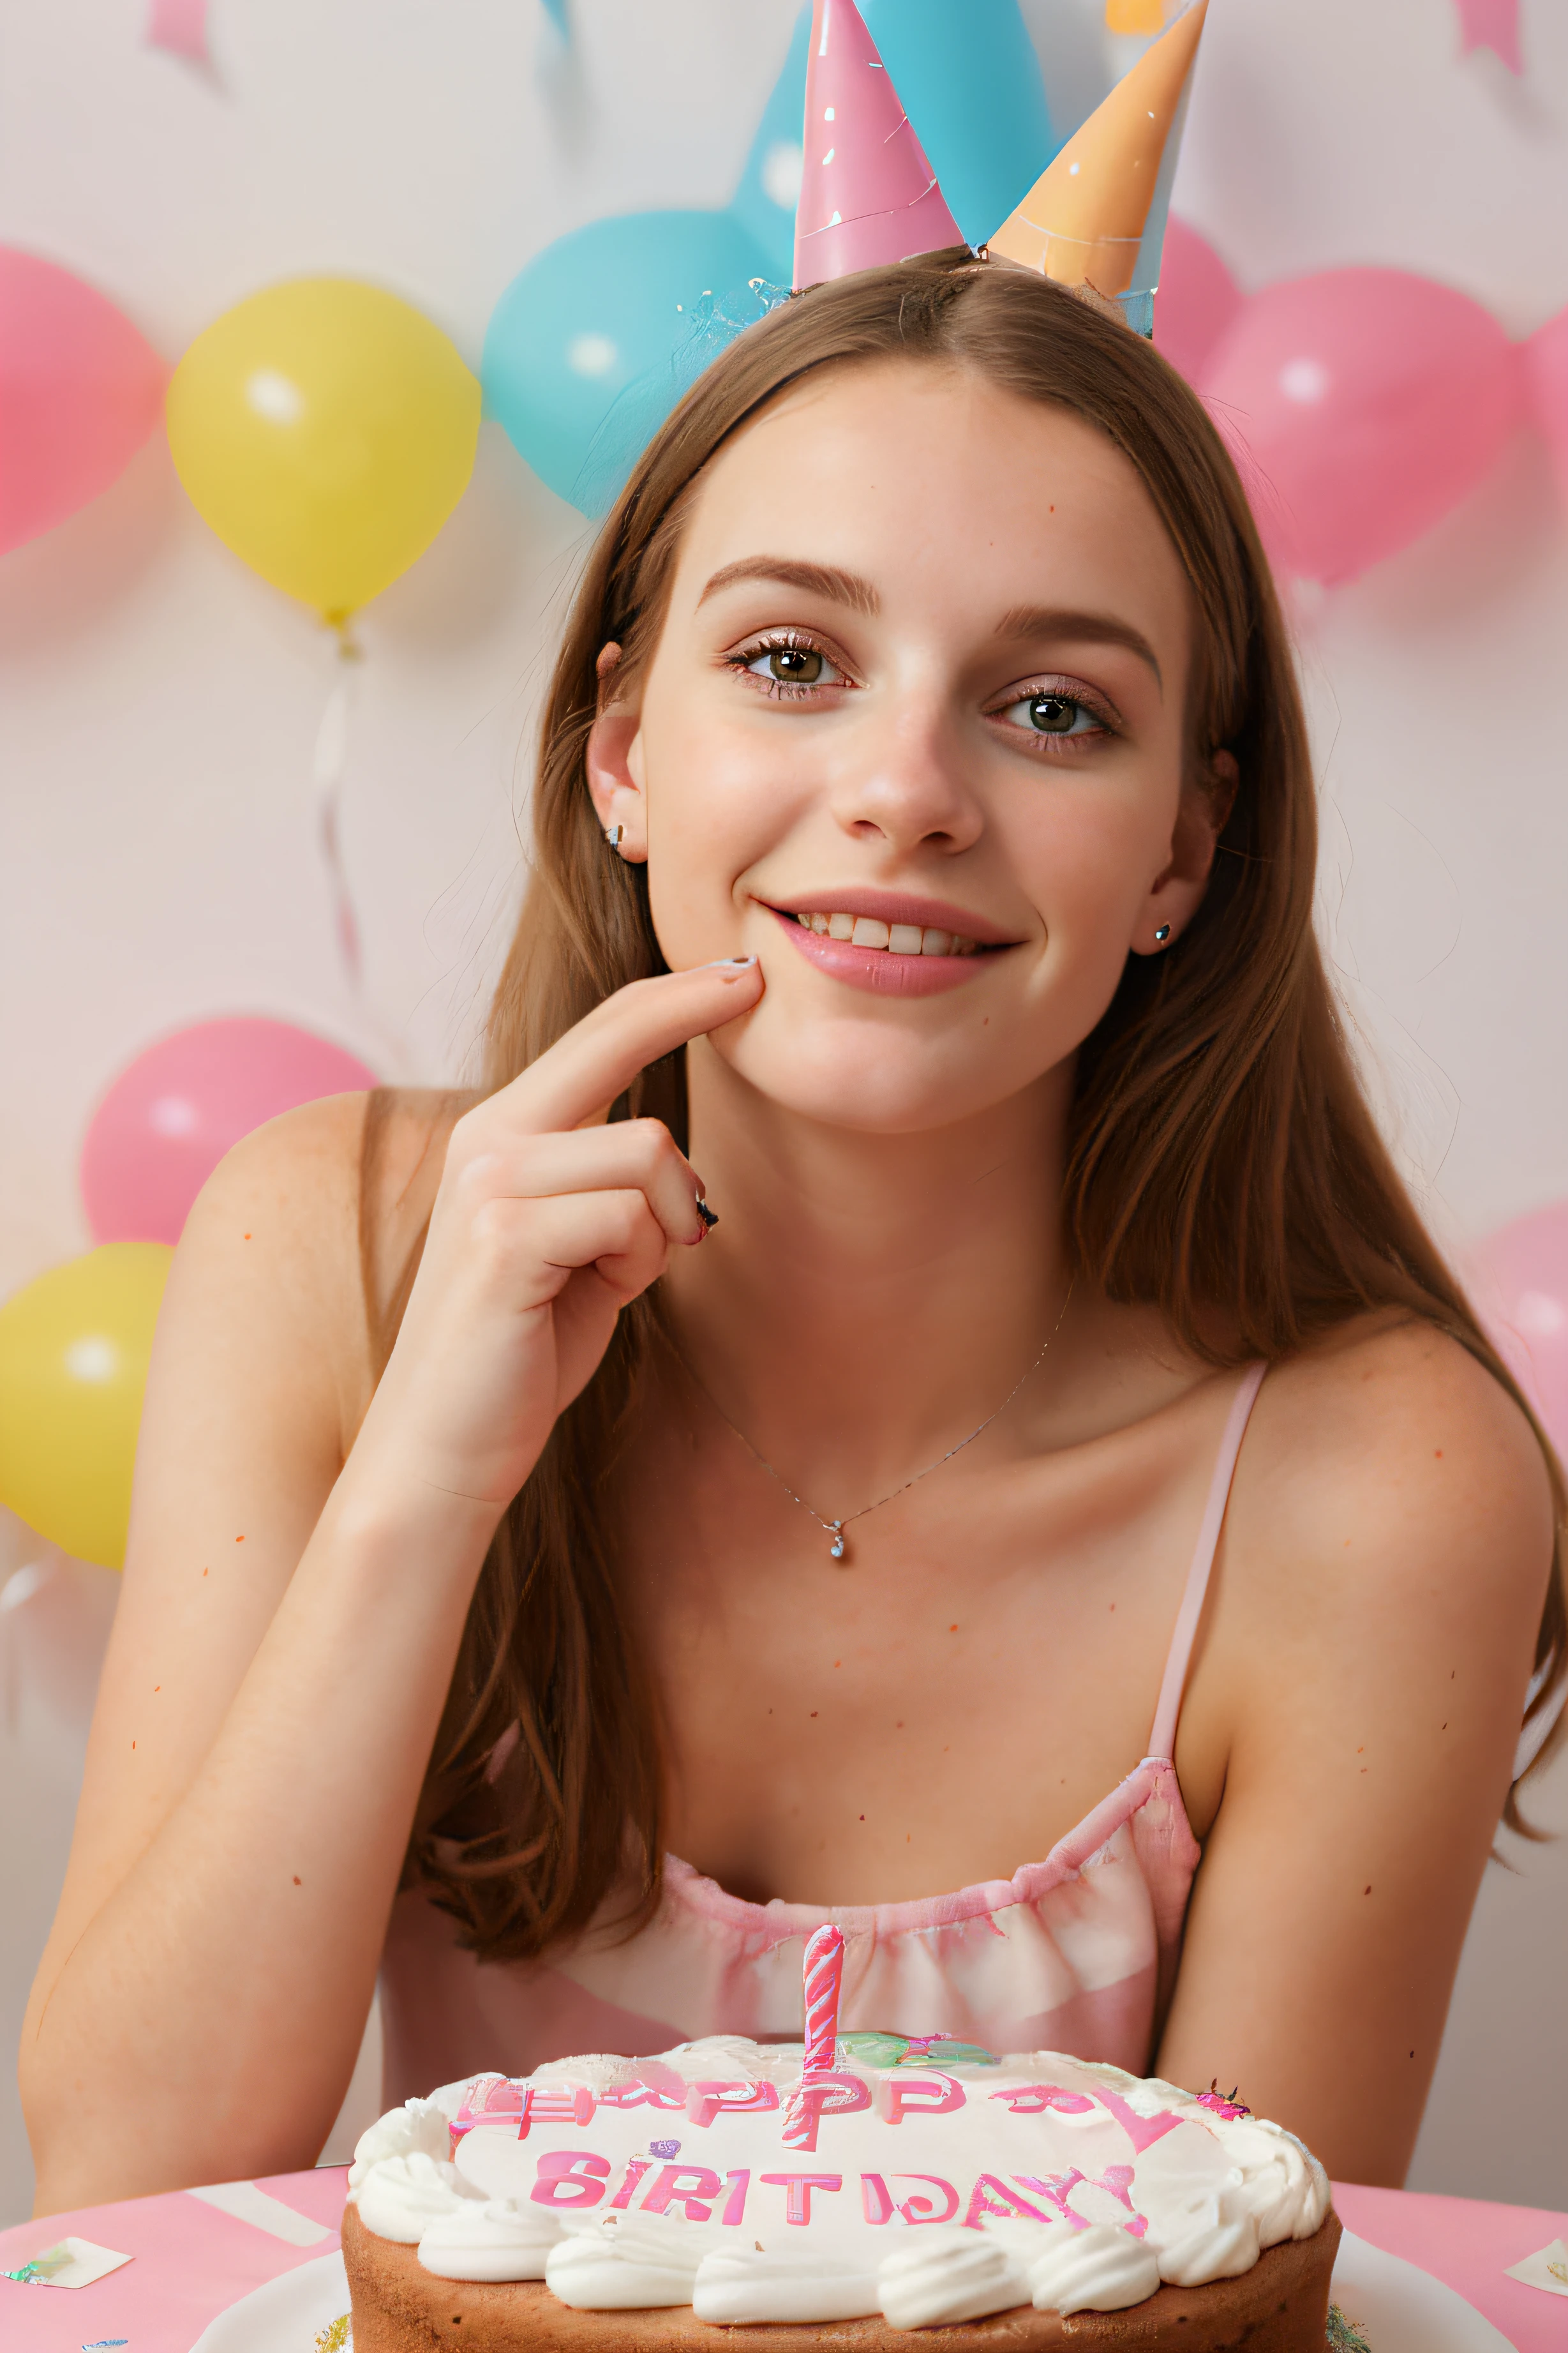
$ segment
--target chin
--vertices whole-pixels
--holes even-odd
[[[973,1039],[932,1041],[865,1024],[790,1024],[785,1034],[770,1036],[765,1023],[758,1017],[722,1055],[738,1076],[777,1108],[822,1125],[867,1135],[910,1135],[942,1129],[990,1110],[1027,1087],[1038,1073],[990,1068],[973,1053]]]

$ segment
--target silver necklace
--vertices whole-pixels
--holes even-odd
[[[729,1430],[763,1470],[831,1537],[829,1555],[836,1562],[847,1556],[846,1528],[855,1521],[883,1507],[943,1465],[977,1439],[1005,1410],[1039,1366],[1060,1330],[1074,1287],[1070,1279],[1058,1315],[1037,1356],[1001,1403],[962,1440],[888,1493],[856,1511],[835,1519],[826,1519],[801,1495],[795,1492],[718,1404],[666,1331],[664,1338],[690,1380]]]

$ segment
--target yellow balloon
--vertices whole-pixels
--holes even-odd
[[[471,477],[480,411],[480,386],[448,339],[416,309],[380,289],[352,279],[307,278],[272,286],[237,304],[195,340],[174,372],[166,401],[167,431],[175,467],[195,507],[217,534],[262,576],[337,622],[375,596],[414,562],[437,533]]]
[[[110,1567],[121,1567],[125,1548],[134,1456],[154,1326],[173,1251],[162,1243],[109,1243],[44,1274],[0,1306],[0,1499],[41,1535],[78,1557]]]

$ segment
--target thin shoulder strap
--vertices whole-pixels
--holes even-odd
[[[1268,1366],[1261,1361],[1249,1366],[1237,1388],[1218,1452],[1206,1504],[1174,1629],[1148,1748],[1149,1758],[1168,1761],[1172,1757],[1184,1684],[1237,1460],[1250,1414]]]

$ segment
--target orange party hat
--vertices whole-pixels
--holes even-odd
[[[990,252],[1017,261],[1063,283],[1087,286],[1107,298],[1121,297],[1133,286],[1139,257],[1172,131],[1184,99],[1208,0],[1196,0],[1156,39],[1064,147],[988,243]]]
[[[795,289],[965,242],[854,0],[815,0],[805,96],[804,174],[796,215]]]

